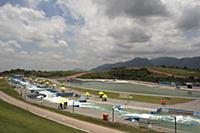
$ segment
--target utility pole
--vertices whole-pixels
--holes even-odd
[[[23,91],[21,86],[19,87],[20,89],[20,96],[24,96],[22,95],[22,91]]]
[[[174,116],[175,122],[175,126],[174,124],[175,128],[174,126],[175,130],[175,133],[177,133],[177,127],[176,116]]]
[[[174,121],[174,132],[177,133],[177,120],[176,116],[173,115]]]
[[[113,105],[112,112],[112,123],[114,123],[114,107]]]
[[[26,86],[23,85],[24,96],[25,102],[26,100],[26,94],[27,96],[26,92],[27,94],[26,90]]]
[[[41,106],[43,102],[43,96],[41,96]]]
[[[72,111],[74,114],[74,101],[73,99]]]
[[[25,101],[26,99],[26,94],[27,96],[26,92],[27,93],[25,88]]]

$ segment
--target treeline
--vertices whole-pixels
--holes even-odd
[[[10,76],[18,74],[18,75],[31,76],[39,77],[52,78],[56,78],[68,76],[72,75],[77,73],[78,72],[70,71],[43,71],[37,70],[39,71],[32,70],[16,69],[11,69],[13,70],[1,72],[0,75],[1,76]]]
[[[196,78],[190,77],[185,78],[170,76],[172,77],[156,74],[151,72],[146,68],[131,69],[125,68],[114,68],[109,71],[103,72],[96,72],[85,75],[80,77],[80,78],[87,79],[113,79],[130,80],[139,80],[153,82],[165,81],[172,82],[178,82],[176,81],[183,82],[199,82],[200,80],[200,78]]]

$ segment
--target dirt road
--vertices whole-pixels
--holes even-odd
[[[69,76],[57,79],[58,80],[67,80],[65,81],[71,80],[76,78],[90,73],[91,72],[82,72]]]
[[[147,68],[150,72],[160,75],[171,77],[183,78],[187,78],[185,76],[177,75],[166,72],[160,70],[155,68]]]
[[[6,94],[1,91],[0,92],[0,99],[1,99],[11,104],[26,110],[32,112],[32,113],[45,118],[62,124],[65,125],[81,130],[86,131],[84,132],[97,133],[122,133],[124,132],[120,131],[113,129],[105,127],[98,125],[83,121],[68,117],[54,112],[52,112],[48,110],[43,109],[30,104],[24,102],[16,99]]]

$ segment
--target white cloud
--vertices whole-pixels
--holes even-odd
[[[63,10],[64,14],[61,16],[57,16],[47,17],[45,13],[41,10],[37,10],[37,7],[42,0],[36,1],[29,0],[29,7],[14,6],[9,4],[0,7],[0,41],[5,44],[0,46],[0,48],[6,47],[8,51],[12,52],[17,57],[9,60],[19,60],[22,62],[29,62],[24,65],[24,67],[31,68],[64,69],[73,67],[92,68],[99,64],[108,63],[130,59],[134,57],[147,57],[170,56],[176,56],[180,57],[185,56],[196,56],[200,54],[196,47],[199,43],[200,32],[194,31],[191,33],[183,32],[182,28],[177,26],[179,20],[188,20],[188,16],[184,17],[184,9],[191,9],[200,4],[199,0],[189,0],[185,1],[181,0],[161,0],[154,4],[148,0],[112,0],[108,1],[102,0],[83,0],[79,1],[75,0],[57,0],[56,4]],[[66,19],[69,21],[75,21],[75,23],[67,24]],[[136,5],[141,5],[143,8],[134,8],[134,10],[130,7],[141,7]],[[193,19],[199,14],[195,13]],[[79,20],[83,21],[80,25]],[[10,40],[11,44],[7,45]],[[15,63],[20,67],[19,63]],[[4,61],[1,57],[0,60]]]
[[[76,46],[73,52],[79,55],[77,58],[81,60],[87,60],[91,66],[98,64],[115,61],[119,61],[125,59],[130,59],[137,56],[147,57],[166,56],[191,56],[191,54],[184,54],[194,51],[193,56],[200,54],[197,52],[190,46],[192,40],[188,40],[176,27],[176,23],[178,18],[181,14],[183,10],[186,6],[190,7],[196,4],[197,1],[193,0],[187,1],[176,0],[178,1],[170,0],[163,0],[155,4],[150,3],[146,0],[142,0],[148,3],[146,7],[138,10],[139,11],[128,11],[126,7],[133,6],[140,4],[144,5],[142,1],[134,0],[135,1],[128,0],[120,1],[121,4],[118,3],[119,8],[116,8],[116,6],[108,6],[113,3],[120,2],[118,1],[104,1],[86,0],[82,1],[70,0],[59,0],[58,3],[67,8],[72,13],[74,17],[83,17],[85,21],[84,25],[75,27],[75,35],[73,39],[72,39]],[[113,7],[115,11],[115,14],[109,13],[107,7],[109,8]],[[154,6],[156,6],[155,10],[151,12],[147,12]],[[166,10],[159,10],[164,9]]]
[[[21,49],[21,45],[16,42],[17,41],[12,40],[6,41],[4,42],[0,40],[0,50],[1,48],[0,54],[7,54],[14,53],[17,49]]]
[[[65,23],[63,18],[59,16],[57,16],[49,18],[45,17],[45,13],[41,11],[37,11],[33,9],[13,6],[9,4],[7,4],[0,8],[0,24],[1,28],[0,33],[0,38],[5,40],[9,40],[14,39],[23,43],[31,43],[40,47],[60,47],[57,44],[56,40],[59,39],[65,39],[64,36],[65,30],[67,26]]]

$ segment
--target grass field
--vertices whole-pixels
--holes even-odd
[[[0,91],[2,91],[7,94],[18,99],[23,100],[21,96],[19,95],[18,94],[15,90],[14,92],[14,89],[11,89],[11,88],[7,82],[7,81],[3,79],[4,80],[0,80]]]
[[[200,71],[191,70],[178,68],[163,67],[151,67],[150,69],[156,70],[157,71],[164,72],[174,75],[178,76],[191,77],[200,77]]]
[[[164,99],[166,100],[166,104],[169,105],[177,104],[179,103],[183,103],[188,102],[193,100],[191,99],[180,98],[164,97],[149,96],[141,95],[135,95],[131,94],[130,97],[131,98],[122,98],[120,99],[129,100],[135,101],[146,102],[151,103],[160,104],[160,100]]]
[[[143,129],[137,128],[132,126],[119,123],[113,123],[106,121],[104,121],[100,119],[86,116],[74,113],[70,113],[70,112],[63,111],[48,107],[40,105],[32,104],[34,105],[42,108],[47,109],[54,112],[58,113],[74,118],[85,121],[96,124],[119,130],[125,131],[131,133],[158,133],[158,132],[151,130],[147,129]],[[10,87],[6,81],[7,80],[0,80],[0,91],[2,91],[7,94],[11,96],[16,98],[17,99],[22,100],[24,101],[12,87]],[[23,125],[17,125],[21,128],[23,128],[25,126]],[[32,132],[24,132],[26,133],[32,133]],[[50,131],[50,133],[52,132],[54,131]],[[4,132],[0,132],[0,133],[4,133]],[[37,133],[38,132],[34,132],[33,133]],[[59,132],[57,133],[61,133],[63,132]],[[9,133],[11,132],[12,133],[11,130]],[[22,133],[24,133],[23,132],[19,132]],[[0,105],[1,107],[1,102]],[[39,132],[42,133],[44,132]],[[0,118],[1,120],[1,116]],[[1,124],[0,127],[1,128]],[[40,128],[39,126],[38,128]],[[20,127],[21,126],[23,127]],[[1,131],[1,129],[0,130]]]
[[[1,100],[0,101],[0,132],[3,133],[83,133],[82,131],[65,126],[57,123],[40,117],[33,114],[29,112],[14,106],[7,103]]]

